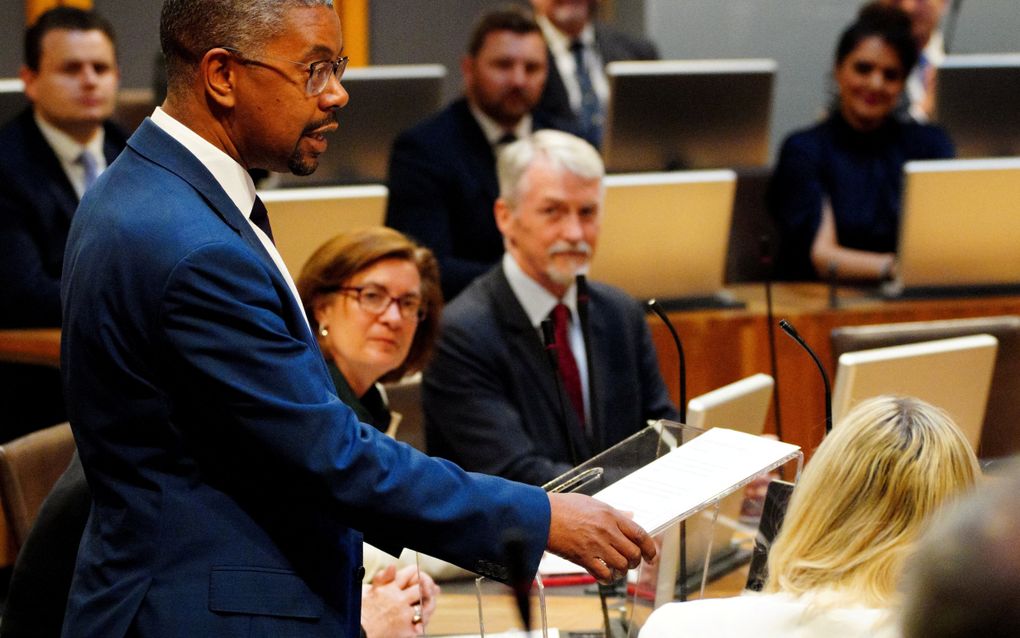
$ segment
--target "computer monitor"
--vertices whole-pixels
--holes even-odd
[[[770,123],[776,62],[768,59],[744,59],[740,60],[681,60],[613,62],[607,65],[610,93],[602,151],[609,172],[628,172],[753,167],[766,165],[768,161]]]
[[[315,187],[303,189],[279,189],[262,191],[259,195],[269,212],[276,246],[290,273],[296,278],[304,264],[314,251],[324,242],[342,231],[365,227],[383,225],[388,190],[383,185],[359,185],[361,186]]]
[[[442,103],[442,86],[447,71],[441,64],[352,67],[345,72],[342,82],[350,97],[349,104],[338,112],[339,129],[329,137],[329,148],[319,159],[319,167],[312,175],[304,177],[280,173],[279,185],[286,187],[303,187],[315,185],[386,183],[390,150],[396,137],[439,109]]]
[[[655,298],[675,307],[725,305],[732,301],[723,293],[727,249],[736,177],[734,171],[718,170],[620,175],[610,175],[605,178],[605,197],[601,236],[591,266],[591,278],[618,286],[637,299]]]
[[[832,402],[833,423],[835,428],[855,404],[864,399],[887,394],[913,396],[939,407],[947,412],[964,433],[976,452],[979,445],[998,344],[993,336],[982,334],[846,353],[839,357]]]
[[[0,126],[7,123],[20,113],[29,103],[24,94],[24,87],[22,81],[18,78],[0,78]]]
[[[899,234],[897,280],[886,292],[893,296],[902,295],[922,296],[929,293],[1010,292],[1020,287],[1020,252],[1017,248],[1017,239],[1020,235],[1020,158],[945,160],[909,162],[905,167],[905,188]]]
[[[773,378],[766,374],[758,373],[691,399],[688,403],[687,416],[687,424],[704,429],[720,427],[742,431],[756,436],[763,433],[774,384]]]
[[[947,56],[937,69],[934,120],[945,128],[955,144],[958,156],[962,158],[1020,156],[1020,83],[1020,54],[970,54]]]

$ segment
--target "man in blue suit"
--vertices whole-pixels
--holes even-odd
[[[641,429],[649,419],[677,418],[662,379],[650,333],[639,304],[620,290],[592,282],[586,295],[576,289],[575,276],[585,271],[599,240],[603,190],[603,164],[596,150],[584,140],[561,131],[545,130],[505,147],[498,161],[501,195],[495,206],[495,219],[508,247],[501,263],[475,281],[445,309],[436,354],[424,374],[423,393],[428,451],[469,469],[541,485]],[[562,333],[556,335],[557,366],[551,365],[539,325],[549,316],[557,325],[557,313],[563,318]]]
[[[435,253],[439,261],[444,298],[452,299],[470,282],[496,264],[503,252],[502,238],[492,218],[492,207],[498,195],[494,152],[509,141],[543,128],[564,128],[570,126],[534,110],[545,84],[548,66],[541,33],[532,16],[523,8],[510,6],[485,13],[475,27],[461,66],[465,96],[401,135],[394,142],[389,167],[386,224],[416,238]]]
[[[56,327],[60,325],[60,278],[65,244],[71,218],[87,185],[115,158],[124,146],[125,136],[108,120],[114,109],[119,79],[112,26],[97,14],[70,7],[59,7],[43,14],[24,34],[24,63],[20,74],[30,106],[0,129],[0,305],[0,328]],[[0,404],[5,406],[0,442],[65,420],[59,374],[55,369],[0,363]]]
[[[452,464],[426,457],[364,425],[337,398],[292,282],[272,241],[271,227],[246,169],[259,168],[305,174],[314,171],[348,97],[339,82],[344,66],[340,25],[330,0],[165,0],[159,32],[168,70],[168,98],[128,141],[128,148],[86,195],[72,223],[63,277],[64,326],[62,352],[70,418],[94,502],[80,549],[64,625],[64,636],[358,636],[362,531],[376,546],[395,551],[405,544],[498,579],[510,576],[500,538],[511,528],[521,538],[521,573],[532,574],[544,546],[584,566],[601,579],[655,554],[649,537],[621,513],[580,495],[548,495],[534,488],[464,472]]]

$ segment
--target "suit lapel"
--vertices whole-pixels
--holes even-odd
[[[292,294],[288,285],[279,269],[246,219],[206,167],[188,150],[147,118],[127,142],[128,146],[149,160],[181,178],[195,189],[219,218],[239,235],[266,266],[277,289],[282,291],[291,307],[291,313],[300,318],[303,314]],[[297,329],[302,339],[311,347],[317,350],[318,346],[306,323],[303,329]]]
[[[484,278],[488,291],[493,301],[497,319],[502,325],[501,333],[505,334],[512,351],[518,354],[522,367],[517,373],[534,379],[541,399],[546,405],[545,414],[554,415],[561,430],[565,411],[567,420],[566,430],[581,461],[591,457],[591,447],[583,435],[581,427],[573,410],[563,408],[568,400],[560,388],[560,383],[552,367],[543,345],[508,283],[501,267],[497,268]]]
[[[39,181],[50,194],[68,220],[72,217],[79,203],[78,197],[57,156],[43,136],[34,119],[30,108],[22,114],[27,144],[27,151],[32,159],[32,164],[39,167],[42,173],[52,178]]]
[[[484,192],[494,200],[498,197],[498,185],[495,167],[495,158],[492,148],[467,104],[466,99],[461,99],[455,105],[457,117],[460,123],[461,135],[472,159],[467,163],[471,172],[479,182]]]

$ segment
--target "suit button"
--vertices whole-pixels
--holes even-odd
[[[356,578],[355,579],[357,583],[363,581],[366,571],[364,566],[359,566],[355,573]]]

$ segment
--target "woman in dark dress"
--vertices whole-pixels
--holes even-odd
[[[807,280],[835,276],[842,280],[881,280],[894,275],[901,202],[903,165],[910,160],[952,158],[953,146],[946,134],[937,127],[915,123],[896,114],[906,78],[917,59],[917,48],[911,36],[909,17],[897,9],[870,4],[840,37],[835,56],[834,77],[837,90],[836,104],[828,118],[813,127],[792,133],[784,142],[769,190],[768,205],[780,231],[780,249],[777,259],[777,276],[784,279]]]

